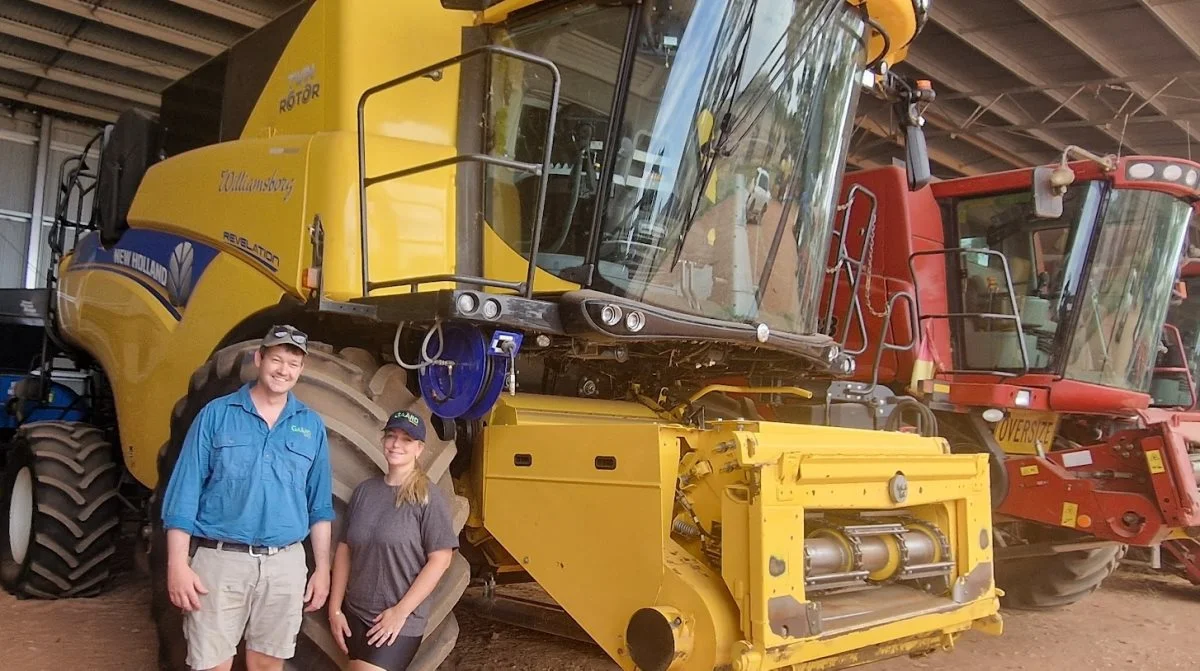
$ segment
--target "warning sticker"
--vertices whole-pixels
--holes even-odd
[[[1072,468],[1089,465],[1093,464],[1093,459],[1090,450],[1081,450],[1083,451],[1063,453],[1062,458],[1064,466],[1068,468]]]
[[[1078,512],[1078,505],[1074,503],[1064,502],[1062,509],[1061,524],[1062,526],[1074,528],[1076,524]]]
[[[1039,469],[1037,465],[1029,465],[1021,467],[1020,471],[1022,476],[1031,476],[1039,474]]]
[[[1166,469],[1165,468],[1160,450],[1150,450],[1146,452],[1146,457],[1149,469],[1152,474],[1164,473]]]

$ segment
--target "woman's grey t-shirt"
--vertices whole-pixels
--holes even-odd
[[[395,490],[380,476],[361,482],[351,496],[347,511],[344,539],[351,549],[351,566],[344,606],[348,612],[370,622],[381,612],[397,604],[403,597],[426,563],[428,554],[437,550],[458,548],[458,544],[445,496],[439,488],[431,484],[429,502],[425,505],[404,504],[395,506]],[[419,636],[424,634],[429,605],[427,600],[416,607],[400,631],[401,636]]]

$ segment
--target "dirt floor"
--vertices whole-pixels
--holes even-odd
[[[1005,612],[1006,636],[994,639],[973,631],[964,636],[955,651],[917,659],[895,659],[864,668],[876,671],[971,669],[975,671],[1090,671],[1098,669],[1200,669],[1200,647],[1194,643],[1200,620],[1200,590],[1177,579],[1124,570],[1106,582],[1104,588],[1081,603],[1053,613]],[[93,671],[134,671],[154,668],[155,652],[153,625],[147,612],[148,588],[129,574],[112,592],[94,599],[53,602],[18,601],[0,591],[0,668],[9,671],[65,671],[72,668]],[[461,611],[459,618],[464,632],[453,655],[443,668],[449,671],[504,670],[555,671],[611,670],[616,668],[596,647],[494,623]]]

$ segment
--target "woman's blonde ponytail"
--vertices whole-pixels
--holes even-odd
[[[403,484],[394,487],[395,493],[395,504],[397,508],[406,503],[417,505],[426,505],[429,501],[430,480],[427,474],[419,465],[416,465]]]

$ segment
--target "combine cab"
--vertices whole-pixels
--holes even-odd
[[[997,579],[1010,605],[1038,608],[1072,603],[1094,589],[1114,568],[1127,545],[1153,546],[1181,528],[1200,525],[1200,504],[1185,442],[1164,424],[1138,424],[1138,414],[1151,404],[1151,380],[1200,185],[1200,165],[1173,159],[1096,157],[1071,147],[1087,159],[1058,165],[940,182],[909,194],[901,171],[891,168],[848,174],[844,190],[850,198],[831,256],[837,273],[825,290],[833,316],[826,329],[875,366],[858,369],[858,391],[873,389],[877,381],[898,392],[907,388],[936,419],[937,430],[957,453],[989,453],[996,520]],[[920,345],[910,353],[877,346],[865,334],[884,332],[893,343],[912,338],[906,320],[884,320],[889,298],[915,294]]]

